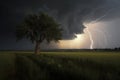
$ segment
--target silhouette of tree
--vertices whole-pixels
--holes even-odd
[[[36,15],[37,14],[28,15],[23,22],[23,23],[18,26],[17,26],[16,30],[16,34],[17,40],[19,40],[23,38],[27,38],[27,39],[31,40],[31,42],[35,44],[35,54],[38,54],[40,50],[40,45],[45,39],[49,44],[51,40],[52,41],[58,42],[61,38],[62,36],[62,29],[60,28],[58,23],[51,17],[47,14],[42,12],[40,14]]]

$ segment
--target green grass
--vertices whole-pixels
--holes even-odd
[[[32,52],[28,52],[6,51],[7,52],[3,51],[5,52],[0,52],[0,80],[65,80],[63,79],[70,80],[120,80],[120,52],[97,52],[93,51],[87,52],[84,51],[80,52],[41,52],[41,54],[39,55],[33,55]]]
[[[15,67],[14,68],[15,62],[14,64],[15,58],[14,54],[10,54],[6,53],[3,54],[4,53],[0,54],[0,80],[6,80],[7,77],[12,77],[14,75],[14,71]]]
[[[74,58],[87,59],[94,60],[92,61],[97,61],[103,63],[109,63],[117,65],[118,63],[120,66],[120,52],[43,52],[42,54],[48,55],[51,56],[58,56],[65,57]]]

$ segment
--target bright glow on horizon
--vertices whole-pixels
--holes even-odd
[[[85,38],[83,34],[75,34],[76,38],[72,40],[60,40],[59,43],[59,48],[66,49],[78,49],[83,45],[84,39]]]

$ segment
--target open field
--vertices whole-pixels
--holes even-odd
[[[120,80],[120,52],[114,52],[116,51],[111,52],[107,52],[91,51],[72,52],[41,52],[41,54],[39,55],[35,55],[31,53],[33,52],[15,51],[1,51],[0,54],[0,80],[65,80],[63,79],[70,80]]]

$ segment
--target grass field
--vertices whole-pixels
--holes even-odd
[[[0,54],[0,80],[66,80],[64,79],[69,80],[120,80],[120,52],[102,52],[90,51],[72,52],[41,52],[41,54],[39,55],[35,55],[31,53],[33,52],[24,52],[18,51],[20,52],[14,51],[1,51]]]

